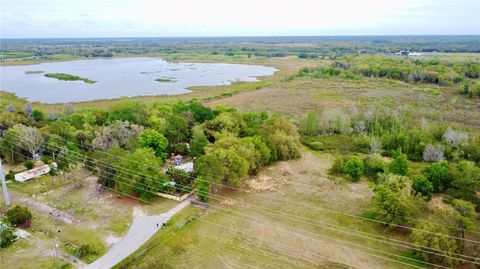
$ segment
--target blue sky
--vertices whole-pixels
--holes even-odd
[[[480,34],[480,0],[474,0],[365,0],[361,1],[349,0],[275,0],[176,0],[170,1],[148,0],[0,0],[0,38],[68,37],[143,37],[182,36],[260,36],[283,35],[443,35]]]

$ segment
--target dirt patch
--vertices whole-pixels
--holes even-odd
[[[431,200],[427,205],[428,208],[433,211],[434,210],[441,209],[445,210],[449,208],[449,205],[445,204],[443,201],[443,195],[437,195],[439,196],[434,196]]]
[[[54,219],[70,224],[75,224],[80,222],[79,219],[65,212],[56,209],[38,200],[33,199],[15,194],[11,193],[12,200],[14,200],[30,208],[38,210],[46,215],[48,215]]]
[[[272,191],[277,189],[286,181],[282,180],[274,179],[274,178],[267,176],[263,175],[256,178],[251,179],[247,181],[246,182],[246,183],[249,189],[253,191]],[[286,173],[291,173],[286,170],[281,174]]]
[[[228,206],[232,206],[236,204],[237,203],[233,200],[231,199],[227,199],[223,201],[222,200],[221,205]]]

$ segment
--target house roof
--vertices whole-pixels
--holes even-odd
[[[181,170],[182,170],[186,172],[190,173],[194,171],[194,166],[193,162],[189,162],[187,163],[186,163],[179,165],[174,168]]]

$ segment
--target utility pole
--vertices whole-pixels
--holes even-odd
[[[10,199],[8,191],[7,186],[5,179],[5,176],[2,164],[2,161],[0,157],[0,179],[2,183],[2,186],[3,194],[6,206],[10,206]]]

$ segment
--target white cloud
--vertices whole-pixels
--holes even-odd
[[[223,36],[248,35],[321,35],[414,34],[480,34],[480,1],[460,0],[454,2],[443,0],[399,0],[395,1],[367,0],[360,1],[348,0],[321,1],[317,0],[274,1],[270,0],[178,0],[170,1],[148,0],[0,0],[0,37],[76,37],[89,36],[93,37],[114,36],[206,36],[219,35]]]

